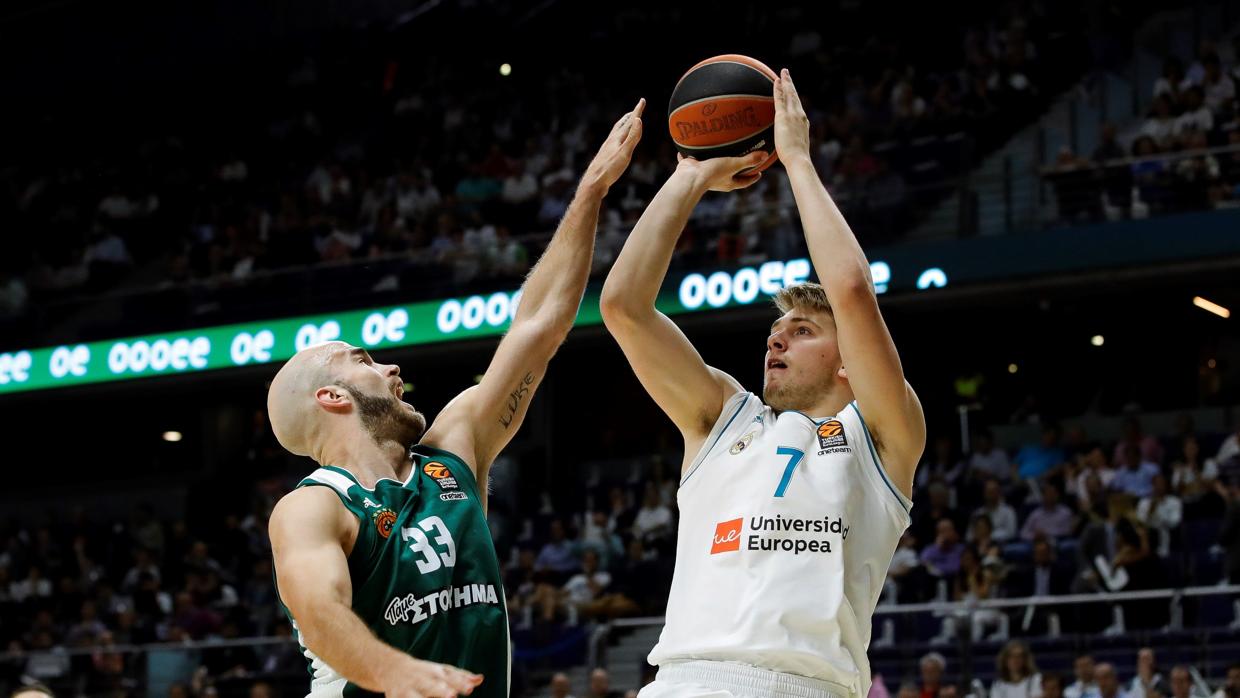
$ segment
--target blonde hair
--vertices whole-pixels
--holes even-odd
[[[831,314],[832,310],[825,291],[820,284],[813,282],[804,282],[788,286],[777,292],[773,298],[774,302],[780,313],[784,314],[796,308],[814,311],[820,311]]]

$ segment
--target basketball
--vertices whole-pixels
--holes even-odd
[[[742,156],[757,150],[770,151],[770,157],[751,171],[760,172],[776,161],[773,126],[775,113],[773,96],[774,72],[760,61],[743,55],[725,54],[704,60],[688,70],[674,88],[669,105],[669,132],[679,152],[685,156],[703,160],[708,158]]]

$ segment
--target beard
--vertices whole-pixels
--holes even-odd
[[[408,446],[415,444],[425,432],[425,418],[421,413],[411,409],[406,409],[406,405],[392,394],[370,395],[347,383],[339,383],[353,396],[363,428],[376,442],[393,441]]]
[[[798,411],[804,411],[813,407],[822,397],[830,392],[833,386],[829,381],[819,385],[802,382],[790,381],[786,377],[777,386],[763,385],[763,401],[775,410],[780,412],[793,410]]]

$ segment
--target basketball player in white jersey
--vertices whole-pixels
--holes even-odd
[[[686,448],[678,499],[681,514],[675,572],[661,638],[648,659],[660,667],[656,681],[642,690],[641,698],[817,697],[864,698],[872,681],[866,652],[871,636],[871,618],[898,540],[908,524],[914,471],[925,444],[924,417],[879,310],[867,261],[846,221],[815,174],[810,157],[808,121],[787,70],[774,82],[776,150],[788,173],[820,284],[807,283],[785,288],[775,298],[781,314],[768,336],[762,398],[748,392],[732,377],[706,364],[678,327],[654,307],[678,238],[693,208],[707,190],[726,191],[751,185],[759,175],[737,175],[765,158],[761,152],[743,158],[683,159],[643,214],[606,280],[602,300],[603,317],[645,388],[681,431]]]

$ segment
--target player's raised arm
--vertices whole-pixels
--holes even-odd
[[[926,429],[921,404],[904,377],[899,356],[880,312],[867,259],[849,226],[816,174],[810,156],[808,118],[787,70],[775,81],[774,94],[776,110],[775,139],[779,158],[787,170],[801,218],[812,261],[830,303],[837,327],[839,350],[848,380],[862,414],[877,438],[885,468],[906,495],[911,493],[915,467],[924,449]]]
[[[694,207],[707,190],[727,191],[751,185],[760,175],[736,176],[740,171],[762,162],[767,154],[759,152],[742,158],[718,158],[702,161],[684,159],[647,207],[625,244],[605,282],[601,300],[602,315],[607,328],[616,339],[645,389],[685,436],[687,449],[708,435],[727,398],[741,389],[735,379],[707,365],[678,327],[655,307],[655,300],[666,275],[675,245]]]
[[[352,545],[347,510],[340,506],[336,495],[326,487],[308,487],[295,490],[283,498],[272,511],[269,530],[280,597],[287,604],[305,646],[349,681],[367,690],[408,698],[451,698],[472,693],[484,678],[450,666],[419,660],[380,641],[351,609],[352,589],[345,548]]]
[[[575,194],[548,247],[523,284],[517,313],[480,383],[462,393],[445,408],[421,442],[446,449],[467,458],[481,483],[494,459],[513,436],[523,421],[533,394],[543,378],[549,361],[574,324],[589,274],[601,203],[609,189],[625,171],[642,132],[643,99],[616,123],[583,176]]]

